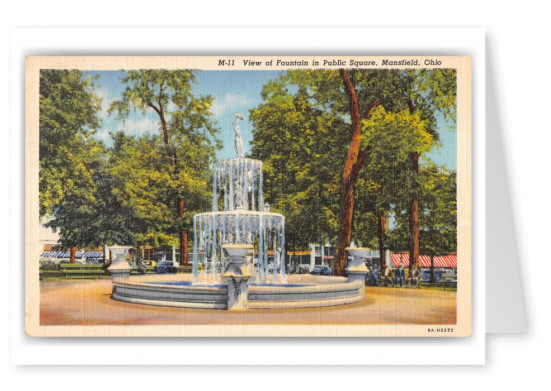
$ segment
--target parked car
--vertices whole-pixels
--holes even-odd
[[[430,282],[431,273],[430,270],[423,270],[422,272],[421,281],[424,282]],[[443,271],[439,270],[435,270],[434,272],[435,282],[439,282],[442,279]]]
[[[269,263],[267,266],[267,269],[268,273],[273,273],[274,271],[274,267],[273,263]],[[276,270],[276,273],[280,273],[280,268],[279,266]]]
[[[291,268],[290,273],[293,274],[306,274],[310,273],[309,266],[310,265],[295,265]]]
[[[154,272],[157,273],[176,273],[177,271],[177,267],[175,267],[172,261],[162,261],[157,263],[157,264],[154,268]]]
[[[445,270],[443,274],[442,275],[442,279],[443,281],[452,282],[457,282],[457,271],[455,270]]]
[[[326,266],[316,265],[313,269],[310,274],[315,275],[323,275],[330,276],[333,274],[331,268]]]

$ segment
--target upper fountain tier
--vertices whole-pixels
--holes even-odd
[[[226,160],[220,161],[215,165],[213,185],[213,196],[212,209],[214,212],[219,211],[231,211],[238,210],[259,211],[261,212],[266,211],[263,196],[263,191],[262,187],[263,179],[262,169],[263,163],[259,160],[244,158],[235,158]]]
[[[234,113],[235,119],[233,125],[235,133],[235,145],[237,158],[220,161],[215,165],[214,174],[213,187],[212,212],[225,211],[243,210],[265,212],[265,207],[263,197],[262,185],[263,181],[262,172],[262,161],[245,158],[239,123],[240,120],[244,120],[244,116],[238,113]]]

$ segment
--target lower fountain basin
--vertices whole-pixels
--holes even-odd
[[[288,275],[286,284],[249,284],[248,289],[248,309],[307,308],[313,308],[348,304],[361,301],[365,296],[364,284],[357,282],[349,282],[345,277],[336,277],[305,275]],[[130,278],[114,280],[112,298],[116,300],[137,304],[190,308],[211,309],[227,309],[228,297],[228,288],[226,284],[205,284],[192,282],[192,275],[188,274],[164,275],[161,281],[159,276],[134,276]]]

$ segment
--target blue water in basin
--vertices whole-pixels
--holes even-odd
[[[191,282],[187,281],[178,281],[176,282],[148,282],[148,284],[157,285],[180,286],[206,287],[226,287],[226,284],[205,284],[197,283],[195,284]],[[250,286],[256,286],[279,287],[300,287],[313,286],[313,284],[281,284],[259,283],[251,283]]]
[[[179,281],[177,282],[148,282],[148,284],[157,285],[181,286],[205,287],[225,287],[228,285],[224,284],[193,284],[192,282],[186,281]]]
[[[251,283],[250,286],[259,286],[278,287],[300,287],[313,286],[313,284],[279,284],[261,283]]]

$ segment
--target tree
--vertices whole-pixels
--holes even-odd
[[[167,181],[167,194],[160,197],[166,206],[175,212],[173,225],[179,232],[181,263],[187,265],[189,261],[188,256],[188,232],[191,227],[191,213],[204,196],[210,173],[209,167],[215,158],[214,151],[220,145],[216,139],[217,130],[211,121],[209,109],[214,99],[209,96],[196,98],[191,94],[192,85],[195,81],[194,71],[184,70],[133,70],[127,72],[122,81],[127,86],[120,100],[112,102],[109,112],[117,112],[122,119],[127,118],[131,110],[139,110],[144,114],[150,110],[158,116],[160,123],[160,137],[153,140],[161,143],[166,167],[162,171],[164,176],[161,181]]]
[[[398,70],[350,70],[342,69],[338,71],[326,70],[304,70],[288,71],[279,79],[283,85],[282,89],[295,96],[303,94],[303,100],[320,114],[337,119],[333,122],[344,125],[335,127],[335,131],[342,132],[345,139],[344,148],[339,150],[341,162],[340,166],[330,166],[333,171],[339,167],[340,209],[338,213],[339,224],[335,267],[334,274],[343,275],[346,264],[346,248],[351,242],[357,184],[362,170],[368,161],[374,147],[367,140],[364,129],[377,107],[382,106],[387,113],[415,116],[425,124],[425,129],[432,137],[433,142],[437,142],[435,109],[441,109],[441,113],[453,113],[455,105],[455,82],[453,70],[410,71]],[[416,106],[416,110],[409,110],[411,101]],[[286,123],[281,123],[281,129],[286,129]],[[412,133],[417,130],[409,129]]]
[[[330,134],[339,142],[331,149],[333,161],[324,166],[319,160],[312,161],[331,172],[331,174],[319,179],[324,183],[330,182],[337,192],[337,210],[333,212],[339,233],[336,268],[335,274],[344,274],[345,261],[344,256],[344,249],[350,242],[354,204],[354,190],[357,179],[369,152],[369,148],[363,150],[364,154],[360,154],[362,119],[367,119],[375,108],[384,101],[388,110],[394,110],[398,107],[396,97],[390,93],[399,87],[399,78],[395,71],[355,71],[350,75],[347,70],[337,71],[302,70],[298,71],[288,71],[280,79],[282,89],[295,98],[302,94],[302,101],[316,111],[316,116],[331,119]],[[282,122],[280,126],[281,131],[288,129],[287,124]],[[336,184],[332,181],[336,173],[339,179]],[[351,88],[357,85],[358,89],[353,92]],[[331,133],[339,134],[334,137]]]
[[[287,89],[287,78],[282,78],[265,84],[262,95],[265,102],[250,111],[250,118],[254,126],[251,156],[264,161],[264,192],[266,201],[270,203],[273,209],[286,215],[286,246],[295,251],[307,248],[309,243],[333,240],[338,230],[338,201],[339,171],[334,168],[342,166],[342,157],[346,141],[346,134],[342,130],[345,124],[339,117],[327,113],[311,104],[309,95],[304,88],[292,93]]]
[[[121,211],[127,211],[128,216],[125,220],[122,213],[118,214],[133,233],[132,240],[138,246],[148,243],[154,246],[165,245],[174,245],[178,243],[179,226],[175,224],[178,218],[178,213],[171,202],[178,182],[171,179],[170,166],[166,164],[166,159],[161,150],[162,146],[160,135],[146,136],[138,138],[124,135],[121,131],[113,135],[114,143],[110,155],[109,175],[112,183],[112,193],[115,198],[114,203],[119,204]]]
[[[40,110],[39,127],[40,131],[39,152],[39,192],[40,217],[49,219],[47,226],[60,230],[60,242],[70,249],[71,261],[75,260],[76,246],[88,244],[92,240],[93,232],[88,229],[93,205],[96,201],[94,194],[96,187],[93,175],[98,168],[103,146],[92,138],[100,122],[98,115],[100,101],[93,92],[94,85],[92,79],[83,77],[81,71],[69,70],[42,70],[40,74],[40,96],[39,100]]]
[[[354,70],[350,71],[343,69],[337,71],[291,71],[287,72],[290,81],[306,90],[315,107],[340,118],[347,125],[344,131],[347,137],[347,142],[342,166],[340,185],[340,195],[339,230],[334,274],[343,275],[346,264],[346,253],[345,248],[349,246],[352,235],[356,184],[373,148],[370,144],[365,142],[363,128],[365,123],[379,105],[383,106],[387,112],[397,113],[407,109],[407,96],[404,92],[405,84],[409,81],[407,72],[400,70]],[[431,122],[424,118],[427,123],[430,131]]]
[[[52,215],[52,208],[61,202],[64,196],[77,193],[85,198],[90,195],[85,184],[91,184],[91,171],[83,161],[87,156],[88,142],[98,127],[100,122],[97,114],[100,108],[100,100],[93,92],[94,84],[90,78],[84,78],[80,71],[68,70],[42,70],[40,74],[40,92],[39,105],[40,109],[39,126],[40,135],[39,144],[39,160],[40,180],[39,184],[40,218]]]
[[[121,198],[117,196],[119,182],[114,174],[114,169],[120,161],[120,149],[122,133],[116,135],[112,135],[114,139],[114,144],[112,148],[106,150],[98,170],[95,174],[96,191],[94,209],[95,218],[92,222],[92,227],[95,231],[94,239],[91,245],[103,247],[105,259],[105,245],[122,244],[132,244],[136,242],[136,234],[141,231],[142,222],[136,215],[135,211],[129,205],[122,202]]]
[[[410,116],[417,110],[420,114],[420,118],[428,124],[427,129],[437,141],[435,113],[439,112],[444,115],[455,115],[455,107],[456,90],[455,81],[455,70],[419,70],[397,71],[389,73],[381,72],[383,79],[373,76],[364,79],[352,76],[345,70],[340,71],[348,97],[351,120],[351,136],[342,183],[342,203],[341,226],[337,248],[336,261],[338,274],[344,268],[345,262],[344,256],[345,248],[350,242],[352,219],[354,207],[354,188],[360,172],[372,150],[372,145],[368,143],[362,148],[362,123],[368,120],[375,107],[381,104],[391,111],[404,110],[404,98],[406,98]],[[411,254],[416,267],[419,262],[418,209],[418,203],[415,188],[413,185],[410,213],[411,241]],[[413,172],[418,173],[418,159],[422,151],[414,148],[411,151]],[[361,101],[369,102],[362,118]]]
[[[83,167],[79,168],[90,176],[87,181],[75,181],[74,187],[79,190],[72,190],[66,191],[60,201],[51,206],[51,218],[45,225],[59,231],[60,239],[60,243],[66,248],[70,248],[70,261],[75,263],[76,248],[97,244],[97,231],[95,228],[98,221],[97,215],[98,207],[96,175],[100,167],[103,149],[103,145],[92,139],[88,139],[79,156],[79,162]]]
[[[429,255],[431,259],[431,278],[434,282],[434,268],[433,264],[434,256],[448,254],[457,250],[457,196],[456,173],[443,167],[439,167],[427,160],[421,166],[418,175],[419,224],[419,237],[420,253]],[[394,226],[390,233],[389,246],[393,251],[402,252],[409,250],[410,223],[409,210],[410,197],[403,197],[394,208]],[[404,170],[405,173],[413,174],[412,170]],[[414,262],[410,257],[410,265]]]
[[[358,191],[361,193],[358,198],[371,199],[371,202],[360,204],[357,226],[362,223],[362,217],[366,216],[369,223],[356,230],[357,234],[363,236],[364,241],[370,232],[369,225],[376,226],[377,244],[372,247],[379,247],[381,269],[385,263],[385,232],[388,218],[398,198],[406,195],[403,186],[397,188],[396,183],[403,174],[401,170],[408,159],[411,149],[424,152],[430,150],[433,144],[433,136],[429,131],[427,121],[421,120],[419,113],[411,113],[407,110],[395,113],[388,112],[381,106],[375,110],[370,119],[364,122],[363,127],[364,138],[363,142],[371,147],[370,156],[365,169],[358,180]]]
[[[422,187],[422,196],[420,202],[420,248],[423,253],[429,255],[431,260],[431,282],[435,282],[434,273],[434,256],[439,255],[446,255],[457,250],[457,202],[456,179],[455,172],[440,168],[434,165],[430,165],[420,171]]]
[[[433,121],[437,113],[448,119],[455,119],[456,111],[456,71],[453,69],[438,69],[426,70],[408,70],[406,73],[406,80],[404,92],[408,98],[407,102],[410,114],[417,110],[422,111],[424,117]],[[417,179],[419,171],[419,158],[422,152],[414,149],[410,152],[411,160],[411,168],[413,172],[412,179],[412,187],[409,218],[410,224],[410,273],[414,267],[419,268],[419,225],[418,198],[417,194],[418,190]],[[438,135],[434,132],[435,140],[438,140]]]

